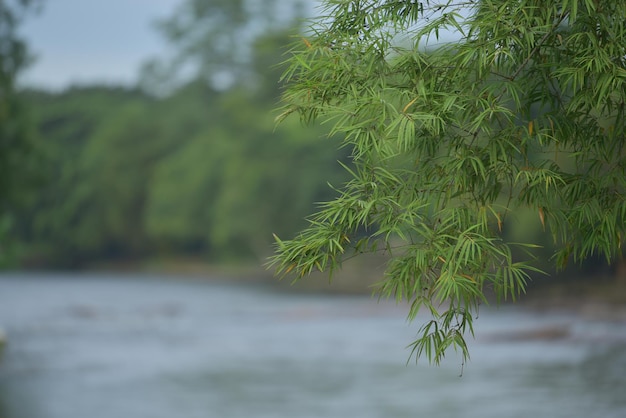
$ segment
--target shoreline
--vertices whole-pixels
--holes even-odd
[[[373,295],[376,284],[384,277],[385,258],[381,257],[362,257],[355,261],[346,262],[330,279],[328,274],[317,272],[297,281],[292,277],[279,278],[268,268],[260,262],[247,261],[243,262],[211,263],[199,258],[153,259],[101,263],[90,265],[76,271],[90,272],[149,273],[230,281],[242,284],[264,284],[287,292],[338,294]],[[516,302],[503,302],[539,312],[556,311],[576,313],[585,317],[626,322],[626,280],[618,278],[598,275],[583,278],[572,275],[559,275],[533,280],[529,285],[525,294],[520,295]]]

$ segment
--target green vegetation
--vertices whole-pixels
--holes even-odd
[[[305,225],[304,217],[313,210],[315,202],[330,199],[335,193],[326,182],[340,184],[347,176],[337,161],[345,157],[324,139],[326,131],[320,127],[305,131],[297,121],[276,128],[274,118],[279,92],[280,63],[288,45],[300,1],[282,2],[272,7],[289,7],[289,14],[269,10],[260,15],[246,2],[187,0],[159,26],[176,54],[152,59],[145,67],[141,84],[135,88],[118,88],[110,86],[84,86],[57,93],[23,90],[18,97],[27,109],[19,117],[12,116],[0,125],[6,131],[24,119],[32,149],[21,154],[15,144],[0,155],[12,164],[1,165],[10,176],[1,176],[2,198],[12,196],[9,186],[17,188],[24,205],[11,212],[11,225],[5,209],[0,226],[7,224],[4,237],[20,250],[13,260],[21,265],[75,267],[111,262],[161,258],[192,257],[210,262],[253,261],[260,266],[271,252],[272,234],[294,234]],[[41,181],[31,193],[25,193],[23,172],[33,165]],[[238,39],[238,32],[249,32],[249,27],[262,28],[264,32]],[[179,72],[182,63],[194,69],[185,79]],[[236,40],[238,45],[224,49],[224,43]],[[215,31],[215,16],[219,16],[219,31]],[[225,79],[233,81],[226,84],[218,82]]]
[[[439,363],[450,347],[469,356],[465,336],[473,332],[473,319],[491,291],[501,300],[515,299],[524,291],[529,275],[537,270],[531,257],[537,241],[513,243],[507,233],[520,213],[529,214],[550,234],[555,251],[551,262],[559,268],[600,254],[609,262],[621,257],[626,227],[626,164],[624,112],[626,99],[626,3],[604,0],[568,0],[549,2],[534,0],[430,1],[326,0],[324,15],[314,20],[306,38],[296,46],[284,77],[288,83],[283,118],[295,113],[306,122],[317,120],[329,121],[338,143],[351,152],[350,180],[340,191],[339,197],[326,202],[310,221],[310,226],[292,240],[277,239],[277,253],[272,260],[280,273],[303,277],[316,270],[336,270],[346,257],[366,252],[384,252],[390,257],[385,278],[378,288],[380,295],[410,302],[410,320],[423,308],[432,315],[413,345],[413,353]],[[448,42],[438,38],[446,32],[455,32]]]
[[[28,92],[22,95],[32,110],[39,134],[36,146],[46,154],[45,177],[53,180],[42,185],[24,220],[24,230],[15,238],[25,243],[25,258],[48,265],[79,266],[96,261],[164,256],[196,255],[212,261],[232,258],[262,260],[271,252],[272,233],[294,233],[304,226],[303,219],[317,201],[331,197],[325,181],[339,181],[344,175],[337,163],[340,154],[320,138],[323,132],[319,129],[303,133],[297,122],[275,130],[272,114],[273,101],[258,100],[254,91],[234,89],[219,93],[201,83],[190,83],[166,98],[156,99],[138,91],[95,87],[72,89],[60,94]]]
[[[32,142],[33,134],[27,111],[16,90],[16,79],[29,61],[28,51],[25,43],[17,31],[22,18],[37,4],[37,0],[21,0],[13,2],[0,2],[0,266],[9,263],[17,249],[10,236],[11,232],[19,227],[19,213],[29,202],[30,194],[38,176],[38,156]]]

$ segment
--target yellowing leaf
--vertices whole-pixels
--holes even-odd
[[[406,112],[411,105],[415,103],[418,97],[416,97],[408,103],[403,109],[402,112],[405,113],[406,113]]]

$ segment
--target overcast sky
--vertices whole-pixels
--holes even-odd
[[[141,63],[147,58],[165,50],[165,43],[155,29],[151,27],[151,22],[160,17],[169,16],[182,0],[45,0],[42,12],[38,15],[29,17],[23,26],[21,32],[26,38],[37,60],[24,74],[21,80],[22,85],[26,85],[54,89],[62,89],[73,84],[109,83],[111,84],[134,83]]]
[[[185,0],[43,0],[43,11],[38,15],[30,16],[20,29],[36,58],[35,62],[21,77],[21,85],[57,90],[78,84],[135,84],[140,66],[148,58],[165,52],[167,44],[151,24],[157,19],[170,16],[178,5]]]

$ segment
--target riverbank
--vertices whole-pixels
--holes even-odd
[[[626,281],[610,277],[599,276],[591,278],[572,278],[571,280],[561,277],[551,280],[536,281],[528,290],[527,294],[520,298],[520,304],[525,307],[536,310],[574,312],[586,318],[600,320],[626,322]]]
[[[173,258],[101,263],[88,266],[84,271],[110,271],[124,273],[149,273],[220,279],[242,283],[259,283],[277,286],[286,290],[317,293],[366,294],[371,294],[375,285],[383,279],[386,259],[382,256],[364,256],[344,262],[341,269],[337,271],[330,278],[328,273],[315,272],[305,278],[297,280],[292,276],[281,278],[275,275],[274,270],[266,265],[266,261],[243,261],[216,263],[211,263],[199,258]]]
[[[299,280],[289,277],[281,279],[275,276],[273,270],[259,262],[208,263],[204,260],[195,258],[161,259],[119,263],[110,263],[90,266],[89,270],[103,271],[152,273],[156,274],[179,275],[187,277],[212,278],[243,283],[267,284],[291,292],[342,294],[372,294],[377,284],[384,278],[385,258],[381,256],[363,256],[348,261],[331,277],[326,273],[317,272]],[[541,311],[552,310],[576,312],[587,317],[594,317],[604,320],[626,321],[626,281],[607,276],[585,277],[567,276],[563,275],[555,277],[540,277],[530,282],[526,294],[520,296],[518,304],[529,309]]]

